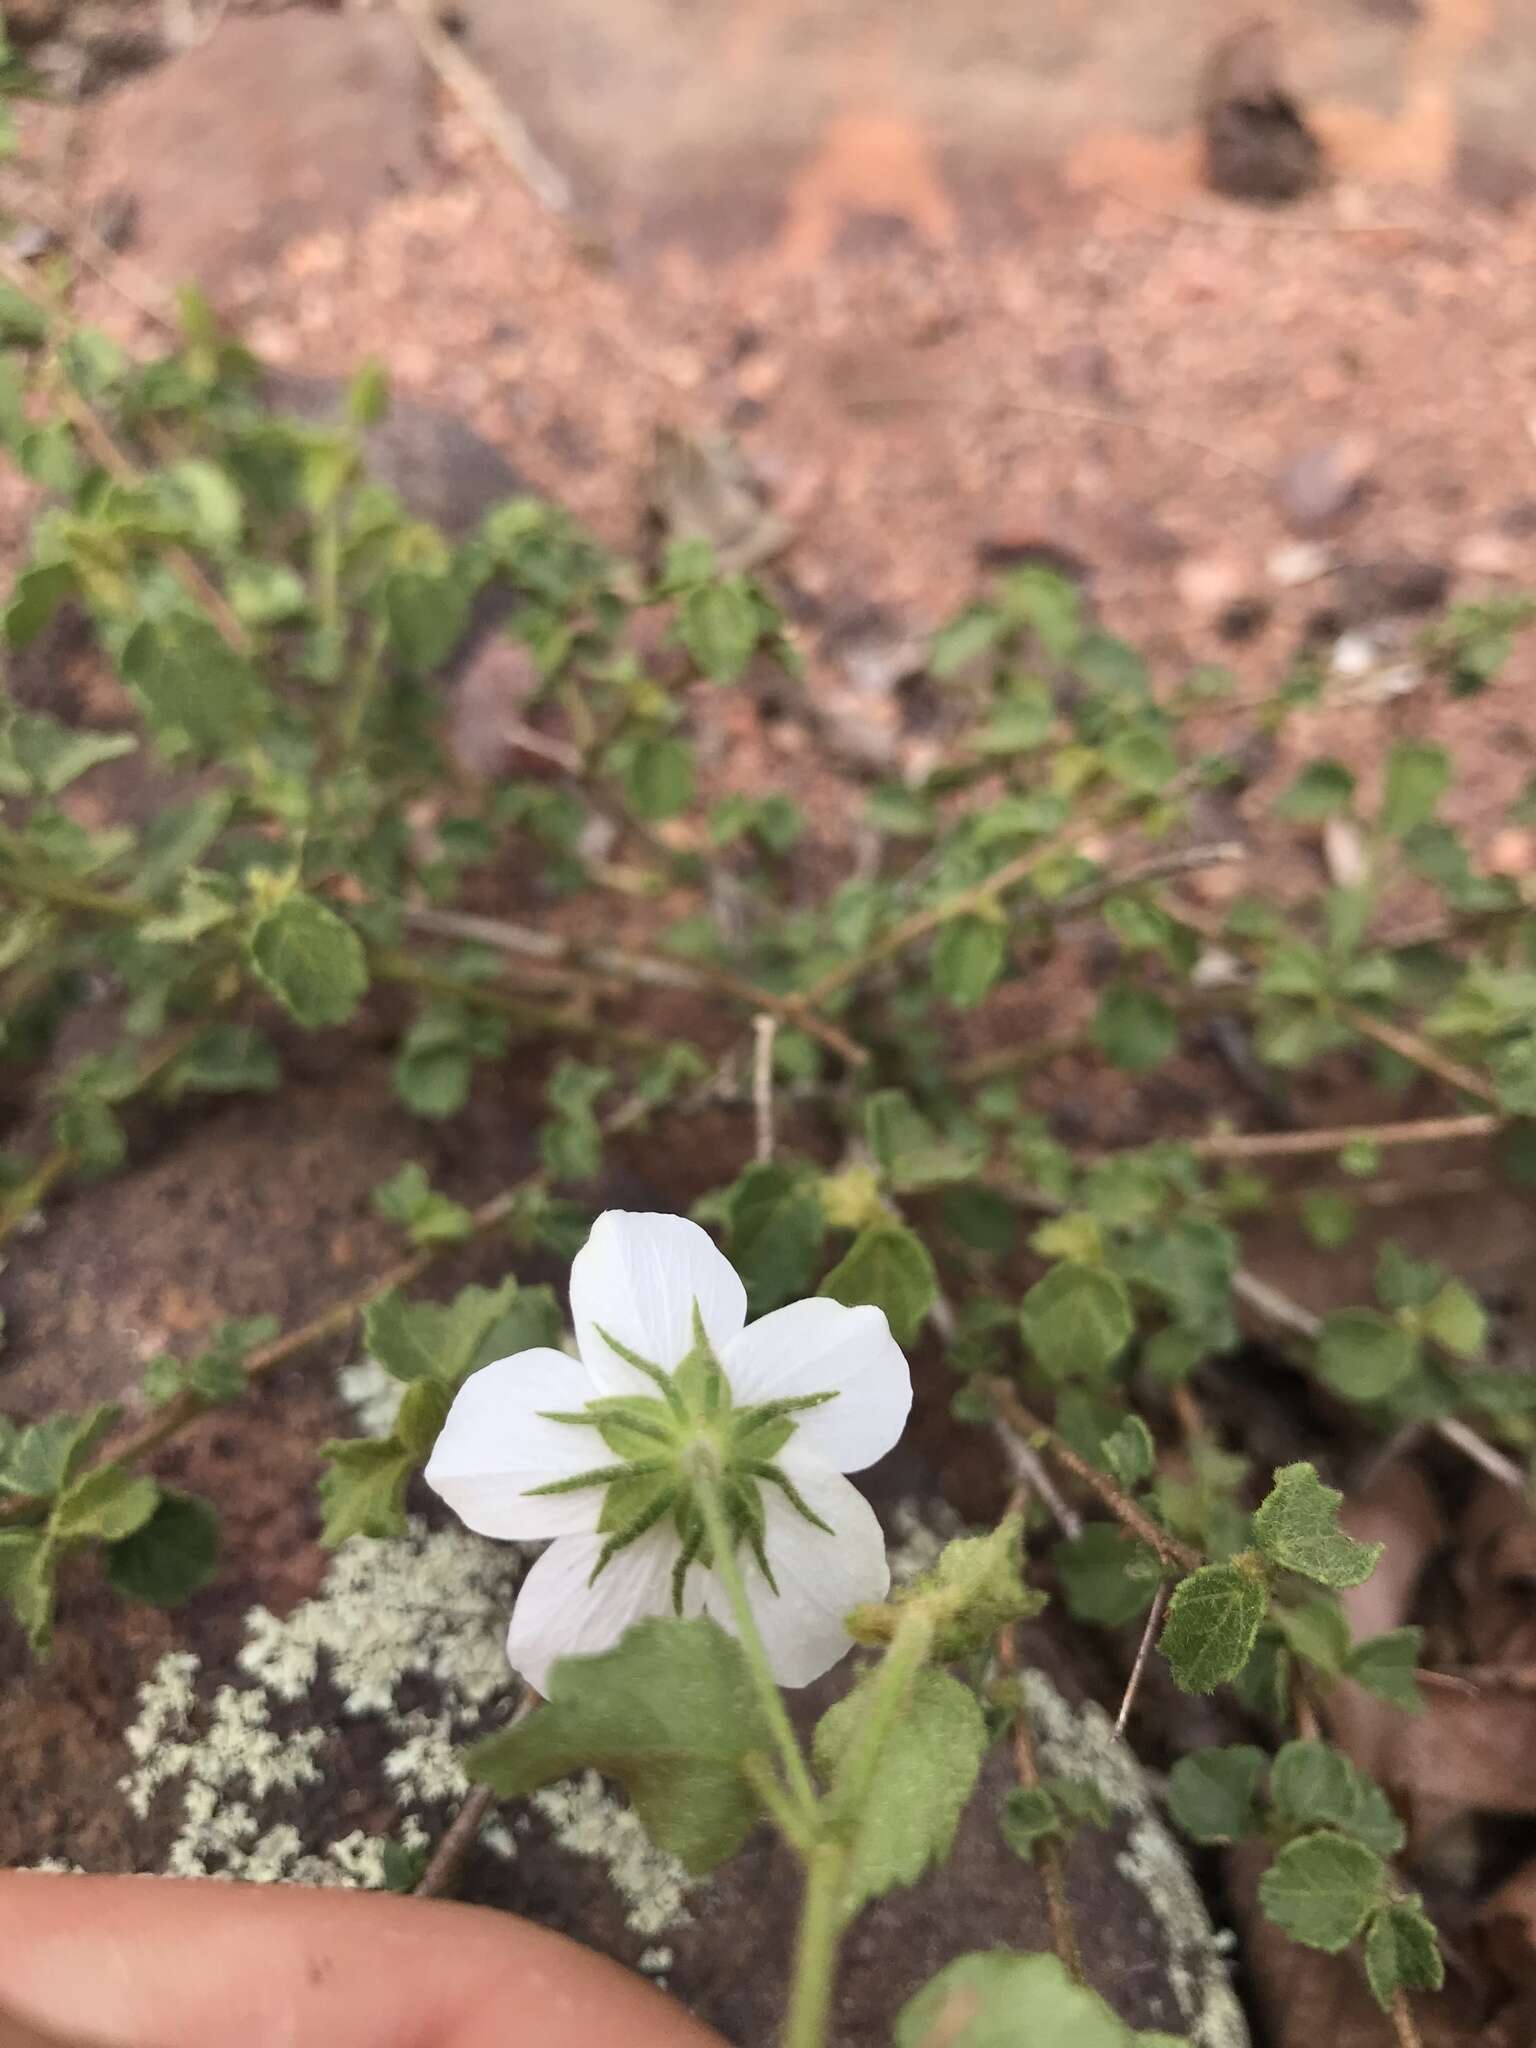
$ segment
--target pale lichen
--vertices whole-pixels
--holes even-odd
[[[635,1933],[652,1938],[690,1919],[685,1902],[691,1883],[680,1862],[654,1847],[633,1811],[608,1793],[597,1773],[590,1771],[532,1794],[532,1805],[549,1822],[554,1839],[566,1850],[599,1859],[626,1905],[626,1922]]]
[[[1212,1927],[1205,1903],[1184,1854],[1156,1811],[1149,1781],[1129,1748],[1116,1736],[1110,1719],[1094,1702],[1074,1707],[1042,1672],[1029,1671],[1023,1682],[1042,1762],[1051,1773],[1089,1778],[1097,1784],[1111,1807],[1130,1820],[1125,1848],[1116,1856],[1116,1866],[1147,1904],[1150,1933],[1158,1932],[1165,1947],[1168,1982],[1181,2010],[1181,2022],[1194,2048],[1248,2048],[1250,2038],[1241,2007],[1228,1979],[1227,1945]]]

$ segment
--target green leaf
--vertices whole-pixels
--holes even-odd
[[[46,1532],[28,1528],[24,1529],[0,1529],[0,1599],[11,1607],[34,1652],[45,1654],[51,1637],[57,1552]]]
[[[652,1841],[697,1874],[713,1868],[740,1847],[758,1818],[759,1800],[742,1769],[748,1755],[770,1753],[772,1746],[740,1644],[712,1620],[645,1620],[630,1629],[615,1648],[599,1656],[558,1659],[550,1672],[548,1701],[528,1719],[474,1746],[466,1761],[471,1779],[490,1784],[502,1799],[518,1798],[581,1769],[594,1769],[623,1785]]]
[[[1272,1612],[1272,1622],[1278,1627],[1291,1650],[1332,1680],[1342,1675],[1350,1650],[1349,1628],[1336,1595],[1314,1595],[1296,1606],[1277,1606]]]
[[[1416,1362],[1415,1346],[1407,1331],[1390,1317],[1368,1307],[1335,1311],[1324,1319],[1316,1357],[1319,1374],[1338,1391],[1353,1400],[1368,1401],[1384,1398],[1412,1373]]]
[[[1343,1494],[1322,1484],[1313,1465],[1301,1461],[1276,1471],[1271,1491],[1254,1516],[1253,1535],[1260,1550],[1273,1563],[1334,1589],[1356,1586],[1368,1579],[1384,1548],[1381,1543],[1365,1544],[1350,1538],[1336,1526]]]
[[[1111,1064],[1127,1072],[1144,1072],[1158,1065],[1175,1051],[1179,1036],[1178,1018],[1168,1004],[1154,992],[1129,983],[1118,983],[1105,990],[1098,1003],[1092,1027],[1095,1042]]]
[[[281,1076],[277,1055],[270,1043],[252,1027],[226,1024],[209,1026],[177,1060],[161,1084],[166,1095],[173,1100],[186,1093],[209,1093],[270,1092],[278,1086]]]
[[[137,743],[131,734],[72,730],[47,715],[17,712],[3,734],[3,745],[31,791],[44,795],[55,796],[95,766],[135,751]]]
[[[614,1077],[610,1071],[567,1057],[560,1060],[545,1091],[554,1115],[540,1129],[540,1151],[545,1165],[555,1181],[579,1181],[593,1179],[601,1166],[602,1133],[593,1106]]]
[[[932,1655],[935,1662],[948,1662],[986,1647],[1006,1623],[1038,1613],[1045,1597],[1025,1585],[1020,1572],[1021,1518],[1011,1514],[985,1537],[952,1539],[933,1567],[908,1584],[893,1590],[887,1601],[860,1605],[849,1618],[850,1631],[858,1641],[871,1645],[890,1642],[905,1615],[921,1612],[932,1630]]]
[[[1236,1678],[1247,1662],[1268,1609],[1268,1589],[1261,1571],[1239,1563],[1202,1566],[1179,1584],[1170,1599],[1159,1644],[1179,1688],[1188,1692],[1207,1692]]]
[[[1268,1917],[1300,1943],[1330,1953],[1340,1952],[1358,1937],[1385,1897],[1388,1875],[1380,1858],[1363,1844],[1331,1831],[1324,1830],[1301,1837],[1283,1847],[1260,1882],[1260,1899]]]
[[[959,1958],[945,1967],[904,2006],[895,2021],[892,2048],[1154,2048],[1159,2037],[1134,2034],[1096,1993],[1074,1982],[1057,1956],[1041,1953],[1025,1955],[994,1949]]]
[[[1049,1792],[1041,1785],[1031,1787],[1015,1786],[1009,1791],[999,1815],[999,1829],[1008,1847],[1025,1861],[1032,1861],[1036,1850],[1043,1841],[1058,1839],[1063,1831],[1062,1817]]]
[[[744,672],[761,637],[764,620],[750,583],[743,576],[732,576],[696,586],[683,596],[678,622],[677,635],[702,672],[720,683],[735,683]]]
[[[639,738],[628,752],[625,773],[626,795],[636,816],[649,822],[660,822],[681,814],[693,800],[695,785],[693,750],[684,742],[667,734]]]
[[[165,1607],[175,1606],[206,1584],[214,1575],[220,1547],[220,1521],[216,1510],[206,1501],[186,1494],[164,1493],[147,1522],[133,1534],[112,1547],[106,1557],[107,1576],[116,1590],[126,1597]]]
[[[1277,803],[1276,810],[1281,817],[1300,822],[1319,822],[1348,808],[1355,792],[1355,777],[1343,764],[1326,758],[1309,764]]]
[[[412,1160],[373,1190],[372,1202],[378,1213],[406,1229],[414,1243],[422,1246],[461,1241],[473,1232],[473,1220],[468,1209],[431,1188],[424,1166]]]
[[[1198,1844],[1232,1843],[1255,1831],[1257,1824],[1256,1794],[1270,1762],[1265,1752],[1248,1744],[1202,1750],[1180,1759],[1173,1767],[1168,1786],[1170,1811],[1177,1824]]]
[[[460,1291],[449,1304],[410,1301],[395,1289],[370,1304],[365,1314],[364,1335],[367,1352],[389,1375],[405,1383],[431,1378],[455,1389],[469,1373],[500,1355],[491,1348],[519,1295],[518,1281],[510,1277],[494,1291],[471,1285]]]
[[[133,1534],[149,1520],[157,1504],[160,1491],[153,1481],[116,1464],[105,1464],[84,1475],[59,1496],[53,1512],[52,1529],[59,1540],[97,1539],[115,1543]]]
[[[49,320],[43,309],[16,285],[8,280],[0,280],[0,343],[30,347],[41,346],[49,337]]]
[[[1487,1336],[1487,1315],[1476,1295],[1460,1280],[1451,1280],[1441,1288],[1424,1312],[1424,1328],[1431,1338],[1459,1359],[1474,1359],[1483,1351]]]
[[[0,1491],[47,1499],[57,1494],[81,1471],[90,1451],[115,1424],[121,1411],[114,1405],[97,1405],[78,1417],[62,1413],[23,1428],[7,1441],[0,1439]]]
[[[368,987],[368,969],[362,944],[351,925],[314,897],[294,892],[257,923],[250,938],[250,958],[258,976],[302,1026],[312,1029],[341,1024],[352,1016]]]
[[[926,1246],[912,1231],[897,1223],[883,1220],[864,1227],[842,1259],[822,1281],[820,1294],[848,1305],[874,1304],[884,1310],[898,1344],[908,1345],[915,1339],[920,1325],[938,1295],[937,1274]]]
[[[1397,1854],[1406,1839],[1406,1830],[1379,1786],[1340,1752],[1319,1741],[1293,1741],[1284,1745],[1275,1758],[1269,1791],[1276,1818],[1288,1830],[1298,1831],[1322,1825],[1338,1829],[1384,1857]]]
[[[1451,779],[1451,763],[1444,748],[1428,744],[1402,743],[1391,748],[1387,759],[1384,794],[1379,822],[1383,830],[1394,836],[1400,836],[1430,821]]]
[[[1164,788],[1178,771],[1178,756],[1166,733],[1155,727],[1142,727],[1118,733],[1104,749],[1105,767],[1110,775],[1128,789],[1152,795]]]
[[[1424,1914],[1418,1897],[1392,1901],[1377,1914],[1367,1933],[1364,1950],[1366,1974],[1372,1992],[1383,2011],[1390,2011],[1399,1992],[1426,1992],[1440,1989],[1444,1981],[1444,1964],[1434,1926]]]
[[[860,1751],[860,1735],[870,1711],[876,1679],[871,1673],[821,1718],[814,1735],[814,1759],[845,1825],[853,1829],[854,1852],[844,1897],[846,1911],[855,1911],[870,1899],[916,1882],[930,1865],[940,1863],[948,1854],[980,1767],[987,1741],[985,1718],[974,1694],[948,1673],[927,1667],[917,1673],[899,1719],[881,1747],[877,1783],[863,1815],[841,1811],[838,1795],[846,1792],[843,1770]]]
[[[1088,1523],[1079,1536],[1058,1542],[1051,1555],[1069,1610],[1076,1619],[1111,1626],[1120,1626],[1144,1614],[1151,1601],[1160,1575],[1156,1555],[1143,1544],[1125,1535],[1115,1523]]]
[[[827,1226],[814,1177],[783,1164],[763,1162],[747,1167],[729,1192],[725,1204],[728,1255],[747,1288],[750,1315],[756,1317],[804,1296],[810,1289]]]
[[[1415,1626],[1405,1626],[1363,1640],[1351,1649],[1346,1660],[1345,1673],[1360,1686],[1404,1711],[1414,1713],[1422,1711],[1424,1703],[1416,1678],[1422,1646],[1423,1630]]]
[[[417,1456],[394,1436],[383,1439],[333,1440],[321,1446],[328,1462],[318,1486],[325,1517],[320,1541],[333,1548],[356,1536],[394,1538],[404,1533],[404,1491],[418,1464]]]
[[[1026,1293],[1019,1312],[1023,1334],[1042,1369],[1055,1381],[1103,1379],[1134,1335],[1135,1319],[1128,1291],[1120,1277],[1105,1267],[1069,1260],[1055,1266]]]
[[[264,736],[272,725],[276,706],[252,664],[228,646],[211,619],[200,613],[174,612],[137,626],[121,653],[121,672],[134,691],[154,732],[171,752],[189,751],[201,757],[229,753]]]
[[[865,1103],[865,1129],[869,1145],[892,1188],[899,1192],[917,1192],[941,1185],[969,1180],[977,1170],[986,1150],[978,1134],[950,1138],[941,1134],[900,1089],[885,1089],[873,1093]]]
[[[1358,1207],[1348,1196],[1335,1189],[1311,1190],[1301,1198],[1301,1216],[1303,1225],[1313,1243],[1323,1250],[1337,1250],[1350,1242],[1358,1226]]]
[[[1007,959],[1008,929],[1000,919],[976,915],[951,918],[940,930],[931,955],[930,969],[934,990],[959,1007],[970,1008],[982,1002],[1001,976]]]
[[[20,651],[30,646],[51,622],[62,605],[75,593],[77,582],[75,570],[68,561],[33,564],[17,577],[4,613],[4,636],[11,648]]]

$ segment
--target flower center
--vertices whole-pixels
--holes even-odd
[[[656,1394],[600,1397],[578,1411],[547,1413],[544,1419],[595,1429],[615,1461],[529,1490],[530,1496],[548,1496],[601,1488],[604,1496],[597,1528],[606,1537],[588,1583],[594,1582],[614,1557],[670,1516],[680,1547],[672,1578],[672,1606],[681,1614],[685,1577],[695,1563],[707,1571],[716,1560],[700,1496],[707,1489],[718,1501],[732,1547],[749,1549],[772,1592],[778,1591],[766,1554],[763,1487],[774,1485],[804,1519],[831,1535],[831,1529],[808,1505],[778,1461],[795,1430],[797,1415],[836,1397],[831,1391],[738,1405],[694,1303],[692,1346],[670,1373],[600,1330],[605,1343],[656,1386]]]

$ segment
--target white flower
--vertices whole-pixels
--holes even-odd
[[[610,1211],[600,1216],[571,1270],[571,1304],[580,1360],[546,1348],[521,1353],[478,1370],[461,1387],[425,1471],[428,1482],[475,1532],[516,1541],[555,1539],[527,1574],[515,1606],[507,1651],[514,1667],[540,1691],[555,1658],[608,1650],[634,1621],[653,1615],[703,1613],[736,1632],[698,1500],[701,1481],[722,1501],[749,1603],[780,1684],[808,1685],[849,1648],[845,1617],[856,1604],[883,1598],[890,1582],[883,1537],[872,1510],[843,1474],[869,1466],[896,1443],[911,1407],[911,1374],[880,1310],[808,1298],[747,1324],[745,1287],[702,1228],[679,1216]]]

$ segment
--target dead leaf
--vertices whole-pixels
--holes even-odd
[[[789,526],[769,506],[766,488],[732,438],[724,434],[693,435],[665,425],[657,430],[652,471],[648,487],[648,505],[664,542],[702,540],[710,543],[721,571],[733,573],[758,567],[783,551],[792,536]]]

